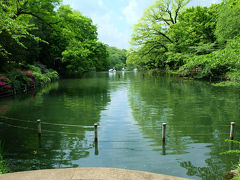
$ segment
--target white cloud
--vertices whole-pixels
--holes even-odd
[[[63,4],[70,4],[73,9],[78,10],[84,15],[88,17],[92,18],[94,25],[95,23],[98,27],[99,40],[111,46],[115,46],[119,48],[129,48],[129,45],[128,41],[130,40],[131,32],[133,24],[136,24],[143,14],[144,10],[152,4],[156,0],[63,0]],[[194,0],[187,6],[193,6],[200,5],[209,6],[213,3],[218,3],[222,0]]]
[[[131,33],[131,29],[129,28],[124,28],[121,24],[125,23],[126,24],[123,13],[122,15],[121,12],[121,8],[120,6],[118,10],[120,13],[116,15],[116,10],[118,9],[107,9],[107,4],[103,4],[107,2],[108,1],[102,0],[82,0],[80,4],[78,0],[64,0],[64,4],[70,4],[73,9],[78,10],[84,15],[89,17],[93,20],[93,24],[96,24],[98,28],[98,35],[99,41],[100,41],[111,46],[115,46],[119,48],[125,48],[125,49],[129,48],[129,44],[128,42],[130,38]]]
[[[101,7],[103,7],[103,1],[102,0],[98,0],[98,5]]]
[[[125,16],[128,24],[133,25],[131,24],[137,23],[137,22],[139,18],[138,5],[136,1],[134,0],[133,0],[129,2],[128,6],[127,6],[123,9],[123,13]]]
[[[99,40],[111,46],[115,46],[119,48],[127,48],[129,47],[128,40],[129,42],[130,32],[123,31],[125,32],[123,32],[118,29],[116,25],[111,22],[112,18],[111,20],[112,17],[110,13],[106,13],[100,16],[98,14],[92,15],[93,22],[96,24],[97,24],[99,37]]]
[[[190,6],[194,6],[198,5],[205,6],[210,6],[212,4],[219,3],[222,1],[220,0],[194,0],[190,2],[189,5]]]

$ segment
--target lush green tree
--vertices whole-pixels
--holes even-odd
[[[107,54],[105,45],[97,41],[97,27],[93,24],[91,19],[82,15],[79,11],[74,11],[68,6],[61,6],[58,11],[58,14],[62,23],[61,22],[60,26],[62,30],[62,34],[66,39],[67,44],[66,48],[62,53],[62,62],[66,64],[67,69],[72,72],[80,71],[99,70],[103,70],[107,68],[107,61],[106,63]]]
[[[123,49],[119,49],[116,47],[107,46],[107,49],[109,56],[107,59],[109,63],[109,68],[114,68],[118,70],[122,70],[120,69],[125,68],[126,64],[127,54],[127,50]]]
[[[106,58],[108,56],[105,45],[97,41],[97,27],[93,24],[91,19],[82,15],[79,11],[74,11],[68,6],[61,6],[59,7],[61,0],[14,0],[10,1],[0,1],[0,60],[0,71],[9,72],[8,66],[11,68],[20,66],[26,64],[30,64],[41,63],[45,65],[49,68],[53,68],[61,72],[68,70],[71,71],[85,71],[94,69],[99,70],[107,69],[108,65]]]
[[[218,16],[217,24],[215,33],[217,37],[218,42],[223,43],[230,39],[233,39],[240,36],[240,20],[239,22],[240,16],[240,1],[238,0],[224,0],[222,4],[220,12]]]
[[[27,49],[30,41],[35,45],[39,43],[40,41],[44,42],[42,39],[32,33],[32,31],[38,29],[32,21],[33,19],[37,19],[43,23],[48,24],[46,25],[51,26],[56,23],[54,16],[54,9],[60,2],[60,0],[49,0],[51,1],[45,0],[41,1],[31,0],[13,0],[11,1],[0,1],[0,38],[0,51],[1,67],[5,67],[5,65],[11,62],[10,67],[14,64],[20,63],[24,62],[24,58],[28,52],[24,51],[24,49]]]
[[[136,63],[131,60],[136,59],[136,55],[138,56],[137,59],[138,59],[137,64],[150,64],[150,66],[161,67],[165,63],[163,63],[167,58],[163,55],[169,51],[169,45],[175,42],[170,38],[168,34],[168,30],[170,26],[177,23],[179,15],[182,11],[189,0],[158,0],[146,10],[143,16],[135,26],[131,41],[132,46],[133,46],[131,50],[128,54],[128,63]],[[136,52],[132,54],[131,51]],[[130,57],[134,55],[134,58]]]
[[[179,19],[178,23],[174,24],[168,29],[168,33],[170,37],[174,42],[169,47],[169,51],[166,53],[167,57],[167,62],[170,67],[177,69],[184,64],[184,59],[197,55],[208,54],[217,49],[216,40],[214,33],[216,25],[216,19],[218,11],[218,5],[213,5],[210,7],[203,7],[199,6],[187,8],[186,10],[179,15]]]
[[[208,52],[201,51],[200,48],[196,48],[199,46],[203,47],[204,44],[215,43],[216,37],[215,39],[214,33],[216,24],[217,6],[218,5],[214,5],[209,8],[207,7],[203,7],[199,6],[187,8],[179,17],[179,22],[175,24],[170,27],[169,32],[171,39],[175,42],[172,47],[171,51],[180,52],[191,52],[202,53],[206,53]]]

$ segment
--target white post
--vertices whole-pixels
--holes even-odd
[[[98,140],[98,135],[97,130],[98,126],[96,122],[94,125],[95,133],[95,138],[94,139],[96,143]]]
[[[164,123],[162,125],[162,142],[166,143],[165,142],[166,138],[166,125],[168,124]]]
[[[41,120],[39,120],[41,119],[37,120],[38,132],[39,137],[41,137],[41,132],[42,134],[41,129]]]
[[[233,140],[234,138],[234,134],[235,122],[231,122],[230,131],[230,140]]]

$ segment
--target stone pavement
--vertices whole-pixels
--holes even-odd
[[[12,173],[1,175],[0,176],[0,180],[186,180],[188,179],[176,177],[163,175],[140,171],[127,170],[110,168],[69,168],[66,169],[59,169],[43,170],[31,171]]]

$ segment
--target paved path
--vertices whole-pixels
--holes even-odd
[[[188,179],[169,176],[139,171],[127,170],[118,169],[106,168],[73,168],[71,169],[61,169],[45,170],[31,171],[12,173],[1,175],[0,176],[0,180],[186,180]]]

